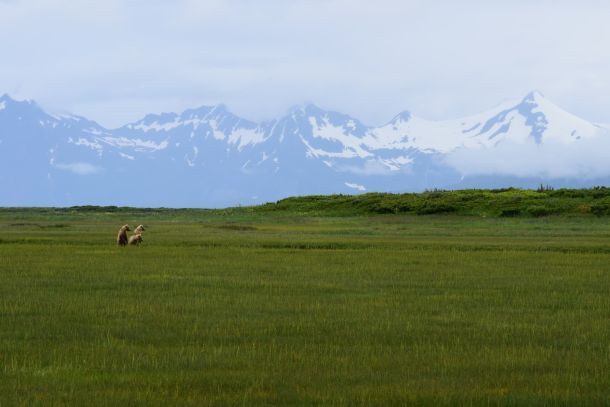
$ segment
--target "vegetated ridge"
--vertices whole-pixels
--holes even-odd
[[[59,208],[27,208],[28,213],[53,214],[115,214],[128,213],[143,216],[157,216],[174,217],[178,219],[191,219],[199,217],[219,217],[243,214],[248,215],[281,214],[303,216],[351,216],[393,214],[427,215],[444,214],[491,217],[539,217],[555,215],[584,216],[610,216],[610,187],[596,187],[588,189],[556,189],[542,185],[536,190],[528,190],[513,188],[482,190],[476,189],[447,191],[443,190],[434,190],[417,193],[394,194],[390,193],[368,193],[357,195],[319,195],[291,197],[260,205],[233,207],[220,209],[172,208],[152,208],[90,205]],[[11,211],[15,208],[5,208],[0,211]]]

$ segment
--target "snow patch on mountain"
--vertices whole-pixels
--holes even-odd
[[[347,158],[357,157],[362,158],[372,157],[372,154],[361,147],[361,140],[348,132],[355,129],[355,124],[353,120],[349,120],[348,122],[341,126],[334,125],[329,122],[328,118],[319,119],[315,117],[309,117],[308,120],[313,129],[312,133],[313,137],[340,143],[343,147],[343,151],[336,153],[326,153],[321,150],[317,150],[316,156],[340,157]],[[309,146],[314,151],[313,147]]]
[[[83,129],[83,132],[86,133],[96,136],[106,135],[110,136],[112,134],[111,133],[103,131],[102,129],[91,127],[92,128]]]
[[[196,163],[196,160],[199,154],[199,150],[198,147],[194,146],[193,149],[193,153],[191,158],[188,154],[185,154],[184,158],[186,162],[189,167],[195,167]]]
[[[77,162],[73,163],[57,163],[53,164],[54,168],[71,172],[78,175],[91,175],[99,173],[101,169],[98,167],[89,163],[83,162]]]
[[[260,128],[252,129],[246,129],[237,129],[231,132],[228,136],[228,142],[231,144],[237,145],[239,150],[240,150],[249,145],[253,145],[261,143],[265,140],[265,134]]]
[[[169,141],[165,140],[157,143],[157,142],[150,140],[144,140],[137,138],[132,139],[124,137],[105,137],[98,139],[113,147],[126,148],[131,148],[136,151],[145,152],[150,152],[162,150],[166,149],[169,145]]]
[[[135,157],[131,155],[120,152],[119,153],[120,156],[129,160],[135,160]]]
[[[385,165],[392,171],[398,171],[400,170],[409,164],[413,163],[415,161],[411,158],[406,156],[398,156],[398,157],[387,159],[381,159],[380,161]]]
[[[552,140],[564,144],[570,144],[578,140],[595,138],[601,135],[601,127],[588,122],[562,109],[545,98],[539,93],[533,93],[527,101],[534,106],[533,113],[543,115],[545,119],[545,129],[544,134],[545,140]]]
[[[366,191],[366,188],[362,185],[356,183],[352,183],[346,182],[343,184],[348,187],[362,192]]]
[[[77,140],[73,140],[70,136],[70,138],[68,138],[68,142],[78,146],[83,146],[91,149],[96,151],[100,157],[103,153],[103,147],[100,143],[95,140],[92,141],[88,139],[84,138],[78,138]]]

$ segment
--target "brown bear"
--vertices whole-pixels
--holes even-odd
[[[127,245],[128,242],[127,231],[130,231],[129,225],[126,224],[121,227],[118,233],[117,238],[117,243],[119,246],[123,246]]]
[[[144,230],[145,232],[145,229],[143,225],[139,225],[139,227],[138,225],[134,231],[134,234],[141,234]]]
[[[130,236],[128,241],[129,245],[139,245],[143,240],[143,239],[140,233]]]

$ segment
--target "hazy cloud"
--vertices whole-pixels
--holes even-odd
[[[516,143],[504,141],[493,148],[469,149],[459,149],[449,154],[446,158],[446,162],[465,176],[482,175],[504,175],[521,177],[560,178],[582,179],[586,180],[606,177],[610,176],[610,160],[608,160],[608,151],[610,151],[610,134],[607,133],[596,138],[584,139],[569,145],[546,140],[543,144],[538,145],[532,140],[527,143]]]
[[[238,114],[256,120],[275,117],[292,105],[308,101],[357,116],[369,124],[381,124],[403,109],[412,110],[420,116],[436,119],[456,117],[483,110],[507,98],[519,98],[532,89],[541,89],[549,99],[589,120],[610,123],[610,53],[605,52],[610,34],[610,2],[529,1],[493,2],[486,1],[310,0],[205,0],[150,1],[94,0],[0,0],[0,55],[0,93],[9,92],[15,97],[37,99],[47,108],[68,110],[95,119],[108,126],[118,126],[152,111],[175,111],[202,104],[225,103]]]

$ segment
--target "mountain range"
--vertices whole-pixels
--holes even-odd
[[[279,119],[259,123],[235,116],[224,105],[204,106],[179,113],[149,114],[140,120],[110,130],[81,116],[48,114],[34,101],[18,101],[5,94],[0,100],[0,206],[65,206],[91,204],[110,205],[186,207],[215,207],[256,204],[296,195],[369,192],[374,191],[405,192],[436,188],[534,187],[542,183],[557,186],[584,187],[610,183],[610,161],[606,157],[610,147],[610,131],[608,126],[589,122],[561,109],[538,92],[531,92],[522,99],[505,102],[483,113],[455,120],[433,121],[417,117],[407,111],[400,113],[383,126],[369,126],[346,114],[325,110],[311,104],[295,108]]]

